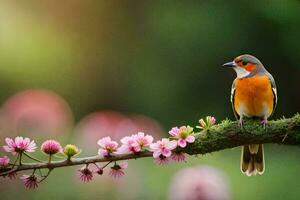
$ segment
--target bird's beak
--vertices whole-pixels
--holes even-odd
[[[236,65],[236,64],[233,60],[232,62],[228,62],[222,65],[225,67],[235,67]]]

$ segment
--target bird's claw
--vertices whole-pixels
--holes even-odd
[[[268,120],[267,119],[263,119],[261,122],[261,124],[262,124],[264,129],[266,130],[266,127],[268,123]]]
[[[244,122],[242,118],[240,118],[238,123],[238,127],[239,126],[242,131],[243,129]]]

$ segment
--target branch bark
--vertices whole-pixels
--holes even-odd
[[[269,122],[266,129],[256,120],[249,120],[245,122],[243,130],[240,129],[236,121],[225,120],[220,123],[200,132],[196,133],[196,139],[194,143],[190,144],[184,149],[187,154],[191,155],[204,154],[244,145],[250,144],[271,143],[300,146],[300,115],[296,114],[294,117],[285,119],[274,120]],[[42,169],[46,168],[51,169],[70,166],[79,165],[102,162],[106,162],[122,160],[134,159],[146,157],[151,157],[152,153],[148,151],[137,154],[116,155],[108,158],[101,158],[97,156],[81,158],[73,158],[69,160],[53,161],[50,163],[26,163],[16,166],[13,168],[6,168],[0,175],[1,176],[7,175],[8,173],[27,170]]]

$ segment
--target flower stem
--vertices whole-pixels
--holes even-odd
[[[19,164],[21,167],[22,163],[22,153],[23,152],[19,153]]]
[[[23,152],[25,156],[26,156],[31,159],[36,161],[39,162],[43,163],[44,162],[40,160],[36,158],[35,158],[24,152]],[[22,155],[22,154],[21,153],[21,155]]]
[[[20,155],[18,154],[16,159],[12,165],[12,167],[13,169],[16,164],[18,160]]]
[[[103,169],[109,165],[112,161],[110,161],[101,168]]]
[[[49,165],[51,162],[52,155],[50,153],[48,161]]]
[[[51,167],[48,171],[48,173],[44,176],[43,177],[39,182],[40,183],[46,179],[50,174],[52,170]]]

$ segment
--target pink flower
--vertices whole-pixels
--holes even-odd
[[[154,152],[153,153],[153,157],[155,158],[159,158],[160,156],[169,157],[170,157],[172,153],[171,150],[175,149],[177,146],[177,142],[173,140],[173,141],[168,140],[170,139],[164,138],[161,140],[157,141],[157,142],[150,145],[150,151]]]
[[[38,182],[37,175],[36,177],[33,173],[32,175],[24,175],[21,177],[20,178],[22,181],[24,185],[27,189],[34,189],[38,187]]]
[[[150,135],[146,135],[142,132],[138,132],[138,134],[136,136],[136,141],[138,144],[138,148],[136,149],[143,149],[143,147],[146,147],[150,145],[150,143],[151,145],[153,141],[153,137]]]
[[[112,141],[110,137],[105,137],[101,139],[97,142],[100,147],[99,151],[98,149],[98,154],[104,156],[104,157],[108,157],[112,154],[110,153],[116,152],[118,147],[118,143],[114,141]]]
[[[35,143],[33,139],[31,142],[29,138],[24,138],[23,140],[23,137],[16,137],[14,140],[10,138],[6,138],[5,141],[7,145],[4,145],[3,147],[6,152],[11,152],[14,156],[16,153],[27,152],[34,152],[36,148],[37,148]]]
[[[154,162],[159,165],[166,165],[170,162],[170,158],[168,157],[166,157],[162,155],[160,155],[160,156],[154,159]]]
[[[16,172],[12,172],[7,175],[10,180],[15,179],[17,175],[17,173]]]
[[[61,147],[60,143],[54,140],[46,140],[41,146],[41,150],[45,153],[51,155],[55,154],[61,151],[62,151],[62,147]]]
[[[120,154],[136,153],[140,151],[141,149],[136,141],[135,135],[131,135],[133,136],[126,136],[121,139],[121,143],[122,143],[121,147],[118,148],[117,153]]]
[[[4,168],[8,166],[10,159],[6,156],[2,157],[0,157],[0,168]]]
[[[121,139],[122,146],[118,149],[118,154],[135,153],[141,152],[143,150],[153,142],[153,137],[149,135],[146,135],[142,132],[138,132],[138,134],[133,135],[129,137],[130,136],[127,136]]]
[[[171,159],[177,162],[185,161],[185,154],[182,152],[173,152],[171,156]]]
[[[115,178],[119,178],[125,175],[124,168],[125,170],[128,166],[128,163],[126,162],[122,162],[119,164],[115,164],[115,165],[111,167],[111,169],[109,173],[109,175]]]
[[[178,146],[182,147],[182,148],[186,147],[187,143],[193,143],[195,141],[195,137],[191,135],[193,128],[189,126],[181,126],[180,128],[176,127],[173,127],[169,132],[170,136],[171,135],[176,139],[177,139]]]
[[[79,171],[80,175],[79,173],[80,180],[83,182],[86,182],[87,183],[91,181],[93,177],[93,173],[88,167],[84,167],[80,169]]]

